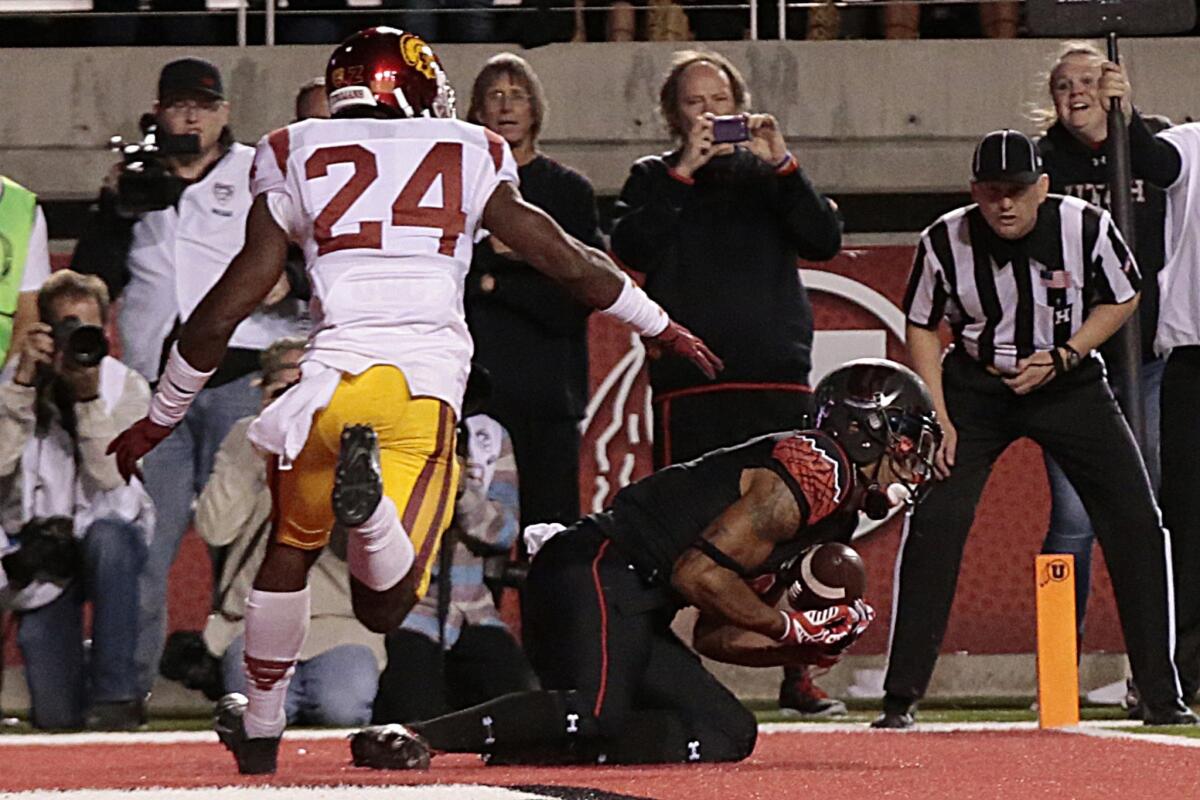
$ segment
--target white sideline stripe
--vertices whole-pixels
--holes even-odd
[[[166,744],[189,743],[214,743],[218,741],[214,731],[200,731],[122,732],[104,732],[45,734],[13,734],[0,736],[0,747],[11,746],[69,746],[93,744]],[[312,730],[291,730],[284,733],[284,741],[308,741],[347,738],[358,729],[316,729]]]
[[[157,800],[298,800],[403,800],[549,800],[548,796],[509,789],[504,787],[447,784],[443,785],[429,785],[368,787],[360,786],[310,787],[234,787],[230,786],[189,789],[152,788],[132,790],[101,790],[93,789],[61,790],[38,790],[16,793],[0,793],[0,800],[127,800],[131,798],[153,798]]]
[[[1039,730],[1036,721],[1004,722],[937,722],[923,723],[918,721],[914,728],[903,731],[878,731],[870,729],[866,723],[828,723],[818,722],[764,723],[759,726],[760,734],[792,733],[869,733],[875,735],[904,735],[912,733],[936,733],[943,734],[963,732],[1035,732]],[[1200,739],[1183,736],[1173,736],[1165,734],[1138,733],[1122,729],[1137,725],[1137,721],[1123,720],[1095,720],[1081,722],[1079,726],[1051,729],[1050,733],[1064,733],[1189,748],[1200,748]]]
[[[1035,721],[997,722],[917,722],[914,728],[904,731],[875,731],[865,722],[815,722],[773,722],[759,724],[759,732],[766,735],[794,733],[811,734],[836,733],[868,733],[874,735],[891,735],[913,733],[998,732],[1030,732],[1039,730]],[[212,731],[161,731],[157,732],[103,732],[48,734],[16,734],[0,735],[0,747],[105,745],[142,744],[218,743]],[[1200,747],[1200,739],[1159,734],[1144,734],[1115,730],[1138,725],[1130,720],[1092,720],[1083,722],[1077,727],[1055,729],[1055,731],[1107,737],[1166,743],[1190,747]],[[284,741],[290,743],[347,738],[358,729],[336,729],[290,730],[284,733]]]
[[[900,731],[882,731],[871,729],[867,723],[790,722],[782,723],[761,723],[758,730],[763,734],[792,733],[867,733],[875,735],[901,735],[912,733],[1001,732],[1031,732],[1039,730],[1036,721],[996,722],[922,722],[918,720],[913,728]],[[1113,728],[1121,728],[1139,724],[1128,720],[1096,720],[1083,722],[1076,728],[1063,728],[1054,730],[1082,733]],[[1140,734],[1124,734],[1136,739],[1149,738]],[[1177,737],[1167,737],[1172,740]]]
[[[1200,739],[1182,736],[1174,736],[1163,734],[1143,734],[1120,730],[1075,728],[1063,730],[1064,732],[1079,734],[1100,738],[1151,742],[1152,743],[1182,747],[1200,748]]]

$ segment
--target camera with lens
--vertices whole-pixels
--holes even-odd
[[[26,522],[12,539],[13,547],[0,558],[0,562],[11,586],[19,591],[37,580],[63,585],[81,573],[81,564],[78,543],[74,535],[74,520],[65,516],[36,517]]]
[[[197,134],[172,134],[159,129],[154,114],[144,114],[138,123],[144,137],[139,141],[130,143],[117,136],[111,137],[110,148],[120,152],[124,160],[124,167],[118,180],[117,210],[122,216],[133,217],[149,212],[167,208],[176,204],[187,184],[172,172],[166,161],[172,156],[200,154],[200,140]]]
[[[180,683],[188,689],[200,691],[210,700],[217,701],[225,693],[220,660],[209,652],[200,632],[195,630],[179,630],[171,633],[167,638],[159,665],[159,673],[167,679]]]
[[[101,327],[84,323],[76,316],[67,316],[53,325],[53,336],[57,350],[62,353],[66,359],[81,367],[95,367],[108,353],[108,344],[104,331]]]

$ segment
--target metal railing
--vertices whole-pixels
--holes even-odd
[[[366,17],[380,13],[446,15],[488,13],[515,14],[543,11],[572,13],[580,10],[569,0],[560,0],[561,5],[533,7],[521,5],[522,0],[492,0],[492,8],[407,8],[384,4],[384,0],[344,0],[346,7],[326,9],[290,9],[286,0],[269,2],[246,0],[205,0],[206,10],[168,11],[151,10],[149,0],[140,0],[138,11],[95,11],[93,0],[0,0],[0,21],[7,15],[29,17],[135,19],[147,17],[207,18],[236,16],[236,42],[238,46],[248,46],[249,20],[263,18],[263,44],[276,45],[279,18],[298,19],[309,17],[342,18]],[[831,6],[837,9],[892,6],[927,6],[1009,4],[1015,0],[832,0],[764,0],[766,5],[777,9],[777,38],[784,41],[788,35],[787,11]],[[749,40],[759,40],[759,0],[752,0],[691,6],[685,0],[680,4],[685,10],[722,11],[741,11],[747,13]],[[581,9],[585,13],[599,13],[614,7],[609,4]]]

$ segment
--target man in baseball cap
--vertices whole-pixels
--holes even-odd
[[[166,64],[161,71],[158,84],[158,100],[162,104],[182,95],[198,95],[209,99],[224,100],[223,82],[218,68],[207,60],[191,57],[185,57]]]

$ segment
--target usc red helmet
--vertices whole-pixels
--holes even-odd
[[[417,35],[388,27],[375,27],[359,31],[344,41],[332,54],[326,70],[326,85],[332,114],[354,105],[385,106],[405,117],[429,116],[443,118],[454,118],[454,95],[438,59],[428,44]]]

